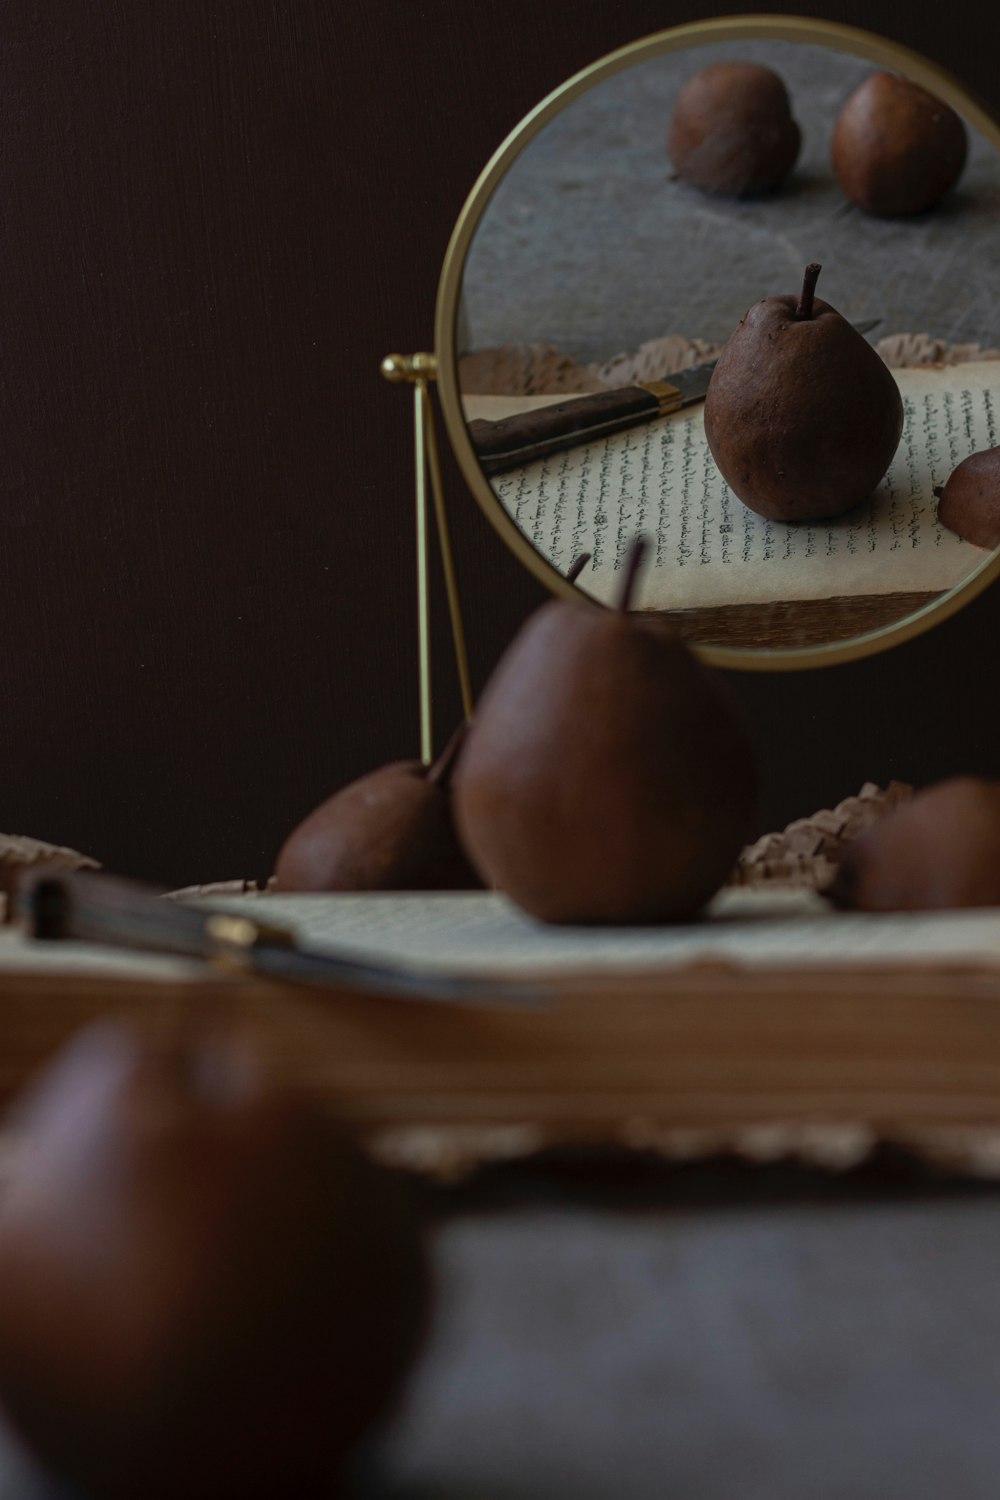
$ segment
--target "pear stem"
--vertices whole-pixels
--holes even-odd
[[[590,553],[581,553],[572,563],[566,575],[567,579],[570,583],[575,583],[592,556]]]
[[[427,782],[444,790],[448,790],[453,772],[469,729],[468,721],[463,721],[453,734],[442,752],[425,773]]]
[[[639,571],[642,565],[648,544],[646,539],[640,535],[631,542],[625,565],[625,575],[616,608],[621,613],[625,613],[629,610]]]
[[[816,285],[821,269],[821,265],[817,263],[810,263],[805,269],[802,291],[794,315],[796,320],[811,320],[813,316],[813,299]]]

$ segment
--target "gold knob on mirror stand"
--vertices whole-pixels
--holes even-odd
[[[383,359],[380,369],[384,378],[393,383],[416,383],[437,379],[437,359],[433,353],[422,352],[411,355],[390,354]]]

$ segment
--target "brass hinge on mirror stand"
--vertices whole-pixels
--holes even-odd
[[[444,574],[464,716],[471,720],[473,705],[463,622],[443,490],[439,450],[428,383],[436,378],[437,362],[433,353],[419,353],[408,356],[393,354],[382,360],[381,372],[388,381],[414,385],[417,594],[421,761],[428,766],[433,758],[433,736],[428,549],[427,477],[429,473]]]

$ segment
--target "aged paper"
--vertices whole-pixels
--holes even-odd
[[[574,928],[545,925],[525,915],[500,894],[485,892],[225,896],[206,898],[194,904],[248,914],[293,929],[303,947],[386,966],[474,976],[515,978],[520,974],[673,970],[690,963],[722,960],[740,967],[807,965],[841,968],[859,964],[1000,965],[1000,909],[885,915],[838,912],[813,891],[729,888],[718,893],[702,922],[659,928]],[[124,979],[180,981],[203,979],[210,970],[202,962],[79,942],[33,942],[12,926],[0,930],[0,974],[42,972]]]
[[[498,476],[491,482],[504,507],[539,550],[563,572],[582,551],[593,554],[580,585],[602,600],[614,597],[629,540],[640,531],[653,542],[635,605],[641,608],[679,608],[951,589],[989,555],[938,525],[933,491],[969,453],[1000,444],[1000,362],[986,361],[951,367],[894,370],[904,400],[905,424],[899,448],[889,472],[869,501],[834,521],[791,525],[760,519],[735,497],[716,469],[704,436],[703,404]],[[566,397],[466,397],[467,417],[496,419]]]
[[[366,961],[479,976],[508,977],[531,973],[672,970],[689,963],[719,960],[750,966],[952,963],[1000,965],[1000,910],[890,915],[839,913],[814,892],[729,889],[718,893],[704,922],[661,928],[571,928],[545,925],[525,915],[496,893],[388,893],[320,895],[264,895],[250,899],[257,914],[295,929],[302,944],[317,951],[350,952]],[[207,904],[239,910],[242,902],[218,898]]]

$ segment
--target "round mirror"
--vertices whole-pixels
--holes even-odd
[[[633,606],[669,623],[716,664],[770,670],[835,662],[882,649],[945,618],[997,575],[1000,555],[939,520],[938,493],[962,459],[1000,444],[1000,236],[1000,127],[954,80],[926,60],[865,32],[787,16],[722,19],[660,33],[601,60],[551,95],[508,138],[483,173],[457,222],[439,286],[436,343],[442,405],[453,446],[474,494],[510,547],[554,591],[614,602],[631,537],[648,537],[648,559]],[[790,496],[791,513],[758,494],[761,429],[782,429],[768,454],[773,484]],[[893,153],[912,134],[916,167],[909,173]],[[754,303],[782,296],[778,313],[757,310],[726,345]],[[820,265],[818,285],[802,299],[807,266]],[[590,555],[576,585],[566,579],[581,554]],[[814,480],[821,498],[799,505]],[[726,347],[726,377],[712,365]]]

